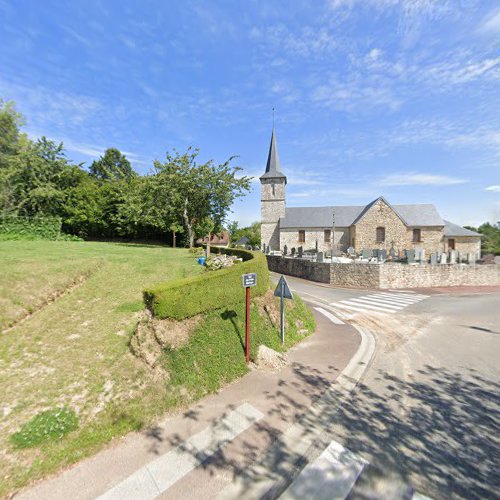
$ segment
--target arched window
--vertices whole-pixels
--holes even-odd
[[[383,227],[377,227],[376,230],[376,242],[385,242],[385,228]]]

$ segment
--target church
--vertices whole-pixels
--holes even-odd
[[[453,250],[480,258],[481,235],[441,218],[433,204],[417,204],[391,205],[388,200],[381,196],[364,206],[288,207],[286,203],[286,189],[287,179],[282,170],[278,154],[275,130],[273,129],[265,173],[260,177],[261,187],[261,244],[271,251],[283,251],[286,245],[289,254],[293,248],[302,247],[304,251],[313,250],[328,252],[333,248],[336,253],[346,253],[349,247],[359,254],[364,250],[380,249],[400,251],[423,249],[427,255],[433,252],[447,252]]]

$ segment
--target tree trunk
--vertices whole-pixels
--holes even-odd
[[[176,232],[175,230],[171,231],[173,232],[173,248],[176,248]]]
[[[210,257],[210,246],[211,236],[211,232],[209,232],[208,235],[207,247],[207,251],[206,254],[207,258]]]
[[[188,204],[188,198],[185,199],[183,216],[186,227],[188,232],[189,244],[189,248],[192,248],[194,245],[194,234],[192,224],[191,224],[189,219],[187,210]]]

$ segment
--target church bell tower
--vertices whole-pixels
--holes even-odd
[[[280,230],[279,225],[280,217],[285,217],[285,188],[287,181],[286,177],[281,171],[281,167],[278,155],[275,130],[273,128],[267,163],[265,173],[260,177],[261,187],[261,245],[264,245],[272,250],[280,250]]]

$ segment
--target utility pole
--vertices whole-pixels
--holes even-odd
[[[335,232],[335,210],[334,208],[332,215],[332,225],[331,244],[331,262],[333,263],[334,246]]]

